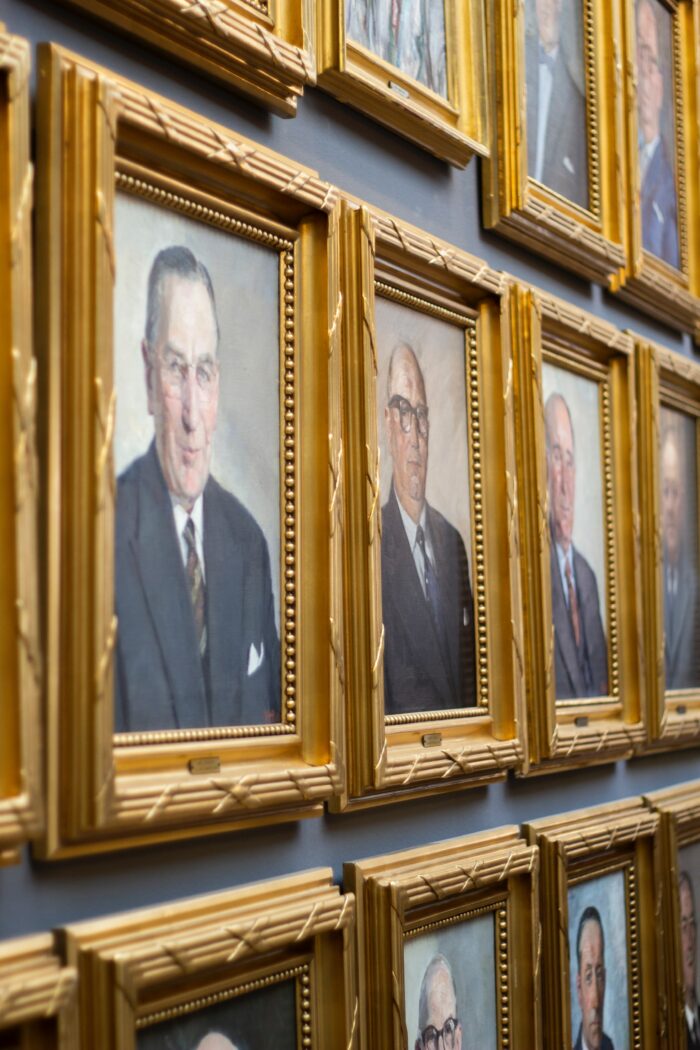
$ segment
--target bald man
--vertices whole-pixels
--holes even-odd
[[[392,485],[388,500],[382,508],[382,538],[381,542],[383,618],[385,633],[384,658],[385,714],[456,709],[475,704],[475,675],[473,603],[466,552],[460,533],[426,501],[430,421],[424,378],[414,349],[403,342],[394,348],[389,365],[384,416],[387,443],[392,462]]]
[[[601,619],[598,587],[594,571],[573,543],[576,473],[576,453],[572,420],[567,402],[561,394],[552,392],[544,406],[550,526],[551,534],[550,561],[555,649],[555,686],[557,699],[604,696],[608,690],[607,647]]]
[[[196,1050],[239,1050],[226,1036],[219,1033],[213,1032],[207,1034],[197,1045]]]
[[[419,1001],[418,1032],[414,1050],[462,1050],[462,1026],[457,1015],[456,989],[450,965],[445,955],[437,954],[430,961],[422,978]]]

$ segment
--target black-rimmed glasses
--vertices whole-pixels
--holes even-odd
[[[454,1050],[456,1033],[459,1023],[458,1019],[454,1017],[449,1017],[445,1022],[442,1029],[438,1030],[431,1025],[424,1029],[421,1036],[424,1050],[440,1050],[440,1039],[442,1039],[442,1045],[445,1050]]]
[[[428,435],[429,429],[428,407],[422,404],[415,407],[405,398],[395,393],[388,402],[388,407],[398,410],[401,429],[406,434],[411,432],[413,417],[415,417],[419,435],[425,439]]]

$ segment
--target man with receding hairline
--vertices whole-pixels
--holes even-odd
[[[475,677],[473,606],[466,552],[460,533],[426,501],[426,489],[430,423],[425,381],[414,349],[403,342],[394,348],[389,364],[384,422],[392,467],[392,483],[389,498],[382,508],[382,595],[385,636],[384,657],[385,714],[456,709],[475,704]],[[456,483],[466,484],[468,479],[454,479]]]
[[[429,962],[422,979],[419,998],[418,1031],[414,1050],[462,1050],[462,1025],[458,1016],[455,983],[449,962],[443,954],[437,954]]]
[[[213,1032],[207,1034],[198,1044],[195,1050],[239,1050],[227,1037],[219,1033]]]
[[[614,1050],[613,1043],[603,1030],[603,1023],[606,975],[604,955],[605,947],[604,935],[601,917],[597,908],[589,905],[581,915],[578,926],[576,942],[577,967],[576,984],[578,1000],[582,1018],[574,1050]]]

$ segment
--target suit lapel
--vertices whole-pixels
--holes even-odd
[[[427,505],[427,523],[434,550],[438,583],[440,590],[447,657],[449,664],[448,673],[451,677],[451,690],[456,696],[459,673],[459,626],[463,613],[462,604],[458,590],[461,577],[460,566],[456,564],[453,554],[446,543],[445,530],[439,526],[438,517],[431,507]]]
[[[550,544],[550,565],[552,584],[552,606],[553,620],[555,627],[555,642],[572,683],[574,696],[584,696],[586,692],[585,685],[582,679],[568,608],[565,601],[555,542],[551,537]]]
[[[688,604],[690,596],[690,590],[687,584],[687,578],[681,571],[677,571],[677,592],[674,599],[672,616],[669,616],[669,632],[666,639],[670,666],[674,668],[678,657],[678,651],[683,633],[683,627],[688,610]]]
[[[195,632],[194,621],[170,500],[158,462],[155,446],[151,444],[140,480],[139,506],[154,508],[149,514],[140,514],[137,531],[132,541],[133,552],[137,563],[147,605],[154,624],[161,651],[164,670],[168,680],[175,709],[175,721],[178,728],[203,727],[209,725],[204,692],[204,684]],[[170,585],[164,588],[163,581],[170,578]],[[191,639],[191,644],[183,644],[183,639]]]

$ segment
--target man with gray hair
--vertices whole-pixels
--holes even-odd
[[[444,955],[436,954],[429,962],[422,979],[419,1000],[418,1032],[415,1044],[415,1050],[462,1050],[462,1026],[458,1017],[456,991],[450,964]]]
[[[256,724],[280,717],[279,643],[275,621],[268,547],[259,525],[238,500],[211,476],[210,468],[220,392],[219,328],[213,286],[207,269],[186,246],[171,246],[157,253],[149,275],[145,333],[141,348],[149,412],[154,418],[154,438],[147,452],[133,461],[117,481],[115,587],[118,634],[115,667],[115,731],[123,732]]]

